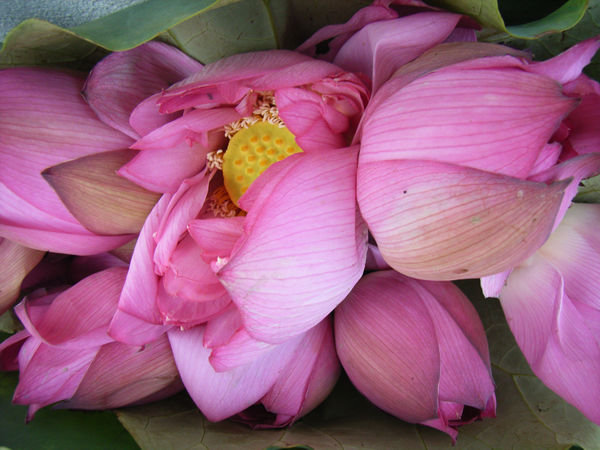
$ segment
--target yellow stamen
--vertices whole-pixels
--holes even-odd
[[[233,203],[238,206],[239,199],[252,183],[257,178],[272,164],[302,150],[296,143],[294,135],[284,126],[267,122],[258,122],[246,128],[239,130],[231,139],[226,151],[223,156],[223,175],[225,187]]]

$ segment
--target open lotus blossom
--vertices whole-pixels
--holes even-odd
[[[107,333],[108,326],[116,308],[127,270],[122,267],[113,267],[91,275],[70,288],[49,291],[43,290],[34,292],[16,307],[16,312],[25,328],[0,344],[0,370],[19,370],[19,382],[13,398],[13,403],[29,405],[28,420],[32,419],[36,411],[47,405],[59,402],[57,408],[98,409],[114,408],[130,404],[154,401],[176,393],[183,388],[167,338],[163,336],[143,347],[132,346],[114,341]]]
[[[457,434],[456,427],[480,418],[495,416],[495,399],[488,347],[482,323],[470,302],[455,285],[449,282],[431,282],[411,279],[391,270],[371,272],[362,278],[345,301],[335,311],[335,341],[340,360],[352,383],[372,402],[385,411],[408,422],[424,424],[447,432],[455,441]]]
[[[503,274],[482,279],[484,294],[489,297],[499,297],[509,325],[518,343],[533,371],[545,384],[584,413],[591,420],[600,425],[600,298],[599,282],[600,266],[600,237],[597,232],[600,221],[600,204],[572,204],[563,220],[543,246],[535,253],[512,270],[507,278]]]
[[[369,92],[359,79],[331,64],[289,51],[270,51],[233,56],[211,64],[156,96],[140,103],[129,116],[129,123],[142,137],[131,146],[140,152],[118,172],[134,182],[163,195],[149,215],[140,234],[117,312],[110,333],[123,342],[142,344],[175,325],[187,329],[213,319],[234,304],[241,315],[245,330],[255,339],[276,344],[304,332],[320,322],[341,302],[362,274],[366,258],[367,230],[357,211],[355,185],[358,147],[346,147],[359,121]],[[95,91],[111,84],[102,78],[118,77],[126,54],[111,55],[96,66],[87,83],[86,97],[95,110],[119,109],[119,104]],[[111,117],[127,116],[113,111]]]
[[[600,46],[599,41],[592,38],[543,63],[532,62],[510,48],[480,43],[446,43],[433,48],[398,70],[379,89],[370,102],[362,121],[357,188],[359,206],[385,261],[397,271],[417,278],[437,280],[475,278],[505,271],[529,256],[543,244],[562,217],[576,192],[580,180],[600,172],[600,154],[595,153],[600,132],[594,121],[600,109],[598,84],[580,73]]]

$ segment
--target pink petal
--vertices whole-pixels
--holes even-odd
[[[0,109],[3,119],[0,125],[0,132],[3,138],[0,150],[3,162],[0,179],[19,195],[41,210],[75,223],[56,196],[48,195],[52,192],[40,175],[44,168],[75,158],[98,152],[127,148],[132,142],[130,138],[100,122],[80,96],[83,80],[71,73],[35,68],[6,69],[0,73],[0,87],[5,94]]]
[[[508,270],[497,274],[486,276],[481,278],[481,286],[483,294],[487,298],[493,297],[494,298],[498,298],[502,289],[505,285],[506,281],[512,270]]]
[[[398,68],[419,56],[426,50],[444,41],[457,25],[460,15],[448,13],[424,12],[392,20],[381,21],[369,24],[354,34],[340,49],[333,62],[346,70],[353,72],[361,72],[369,76],[373,82],[373,91],[377,90]]]
[[[208,144],[208,132],[221,127],[242,117],[234,109],[222,107],[208,110],[195,109],[155,130],[146,135],[132,145],[131,148],[139,150],[159,150],[168,151],[170,148],[178,146],[185,142],[190,143],[195,142],[199,142],[205,146]],[[205,136],[206,142],[202,142]]]
[[[182,299],[197,302],[206,302],[216,300],[224,296],[228,296],[226,291],[219,281],[210,266],[202,260],[202,249],[196,245],[194,241],[190,236],[186,236],[177,246],[171,257],[169,266],[161,281],[166,291],[169,295],[179,297]]]
[[[210,350],[202,347],[204,327],[196,327],[186,331],[182,331],[175,329],[169,330],[169,338],[177,366],[183,382],[188,392],[203,414],[211,421],[217,421],[222,420],[243,410],[260,400],[274,384],[280,372],[294,356],[295,350],[301,341],[300,337],[285,342],[251,363],[226,372],[216,372],[209,362]],[[210,389],[205,388],[210,385]]]
[[[229,257],[233,248],[243,232],[242,227],[245,218],[240,216],[239,217],[223,218],[209,218],[194,220],[189,223],[188,228],[189,233],[201,250],[201,257],[206,262],[210,262],[215,261],[219,258],[224,258]]]
[[[535,175],[529,178],[534,181],[539,181],[547,183],[551,183],[560,180],[568,181],[569,183],[565,189],[563,198],[555,220],[553,230],[556,228],[562,219],[576,194],[581,180],[596,175],[600,173],[600,153],[591,153],[572,158]]]
[[[83,94],[91,107],[103,122],[135,139],[140,136],[129,126],[129,117],[134,108],[144,99],[168,87],[172,84],[202,69],[202,65],[174,47],[156,41],[152,41],[130,50],[112,53],[95,66],[87,79]]]
[[[324,400],[333,388],[340,374],[340,365],[336,355],[331,319],[326,319],[305,334],[302,343],[298,348],[296,356],[289,364],[268,393],[261,401],[267,410],[278,415],[275,424],[280,426],[288,425],[296,419],[309,412]]]
[[[600,40],[596,37],[578,43],[562,53],[552,58],[542,62],[535,62],[528,66],[528,70],[532,72],[547,76],[563,84],[567,83],[574,80],[581,75],[583,68],[588,65],[600,46]]]
[[[556,164],[561,154],[562,150],[562,146],[555,142],[554,143],[546,144],[540,152],[532,170],[530,177],[540,172],[542,172],[550,168]]]
[[[600,285],[600,237],[598,233],[598,223],[600,223],[600,204],[581,204],[573,203],[569,208],[564,218],[545,244],[539,251],[561,274],[565,283],[565,292],[571,299],[584,303],[590,307],[600,310]]]
[[[36,408],[31,411],[27,418],[31,419],[35,410],[46,405],[70,398],[74,395],[83,378],[100,347],[94,347],[72,351],[66,351],[60,348],[55,348],[41,343],[35,351],[26,367],[20,367],[19,383],[14,393],[13,402],[17,404],[35,404]]]
[[[213,298],[207,301],[197,301],[173,296],[168,294],[160,283],[157,301],[157,306],[161,313],[165,324],[174,325],[184,328],[189,328],[207,322],[220,314],[228,308],[231,303],[231,299],[223,289],[219,286],[219,292],[215,293],[209,292],[204,297],[212,296]]]
[[[588,309],[584,315],[564,291],[564,281],[559,272],[550,264],[540,258],[535,258],[529,265],[516,268],[509,278],[507,286],[503,289],[500,299],[511,329],[520,347],[534,372],[545,384],[579,409],[593,422],[600,423],[600,410],[597,399],[600,398],[600,384],[597,378],[600,368],[600,343],[587,322],[595,326],[600,318],[600,311]]]
[[[155,270],[157,274],[163,275],[169,266],[171,256],[181,238],[186,231],[189,222],[197,217],[204,205],[209,187],[209,183],[215,171],[209,173],[205,170],[191,178],[184,181],[169,202],[160,218],[160,222],[155,235],[156,247],[152,258],[156,266]]]
[[[208,146],[197,143],[191,143],[183,142],[166,150],[161,149],[140,151],[133,159],[122,167],[118,174],[151,191],[164,193],[169,192],[174,193],[184,180],[193,176],[202,170],[206,163],[206,157],[209,151],[223,147],[224,141],[224,135],[222,131],[208,132]]]
[[[173,394],[184,388],[179,379],[167,336],[161,338],[146,345],[142,348],[118,343],[112,343],[102,346],[84,377],[75,394],[71,399],[61,404],[59,408],[90,409],[108,409],[121,407],[131,404],[157,400]],[[160,394],[157,398],[156,393]]]
[[[355,32],[360,30],[367,25],[374,22],[398,18],[398,13],[384,4],[374,4],[369,6],[362,8],[352,16],[350,20],[344,24],[327,25],[319,30],[300,46],[296,50],[308,54],[311,56],[315,56],[317,44],[335,38],[328,43],[329,51],[320,57],[330,61],[335,57],[340,48]]]
[[[218,86],[227,84],[243,88],[242,80],[250,79],[288,68],[292,65],[312,60],[307,57],[298,53],[285,50],[270,50],[266,51],[234,55],[205,66],[204,69],[176,84],[166,91],[160,100],[161,112],[169,113],[190,107],[196,107],[203,104],[210,104],[237,103],[248,88],[242,89],[235,95],[224,96],[224,91],[219,91]]]
[[[209,360],[212,366],[216,372],[225,372],[250,363],[277,347],[277,345],[256,340],[249,335],[246,330],[242,328],[233,335],[226,344],[219,346],[213,347]]]
[[[565,91],[569,91],[570,94],[580,96],[582,101],[575,110],[568,116],[567,120],[570,130],[568,141],[575,151],[579,154],[597,152],[600,147],[600,131],[596,125],[600,119],[600,85],[597,81],[589,79],[584,74],[576,80],[565,87]]]
[[[17,356],[25,340],[31,336],[27,330],[22,330],[0,342],[0,371],[15,371],[19,369]]]
[[[160,221],[166,212],[171,196],[163,195],[149,215],[139,235],[119,301],[118,310],[109,329],[110,335],[122,342],[140,345],[146,343],[138,341],[148,332],[149,336],[156,334],[161,334],[164,330],[162,326],[162,317],[156,305],[159,279],[154,270],[153,257],[156,245],[154,240],[154,236],[158,229]],[[147,323],[143,333],[135,332],[131,333],[132,329],[142,326]]]
[[[423,161],[411,161],[393,160],[359,165],[358,174],[358,199],[361,211],[387,263],[399,272],[416,278],[440,280],[482,277],[507,270],[537,250],[548,237],[568,181],[548,185],[530,182],[454,165]]]
[[[288,170],[274,170],[270,176],[270,167],[262,176],[270,178],[256,198],[244,224],[245,235],[237,242],[230,259],[217,274],[241,312],[245,326],[251,336],[266,342],[280,342],[317,324],[344,298],[363,272],[366,254],[366,231],[356,209],[355,192],[356,148],[347,148],[316,154],[303,153],[294,155],[271,167],[281,164]],[[251,195],[252,187],[246,194]]]
[[[174,120],[183,114],[179,112],[169,114],[160,113],[159,108],[158,101],[162,95],[162,91],[149,97],[139,103],[133,110],[129,118],[129,126],[140,136],[144,136],[158,128]]]
[[[132,345],[144,345],[157,339],[171,328],[171,325],[156,324],[142,319],[137,316],[118,309],[113,317],[108,330],[109,335],[116,341]]]
[[[360,161],[367,162],[402,159],[416,159],[448,162],[517,177],[525,177],[530,173],[539,154],[566,116],[576,106],[576,100],[563,96],[559,84],[547,78],[515,69],[453,69],[454,66],[422,77],[391,94],[381,101],[376,109],[370,108],[364,119]],[[456,111],[460,111],[460,120],[457,119]]]
[[[22,281],[26,276],[41,260],[45,253],[25,247],[7,239],[0,238],[0,265],[3,269],[0,273],[0,304],[0,315],[10,308],[19,296]]]
[[[119,297],[127,272],[126,268],[118,268],[108,269],[90,276],[65,291],[56,297],[42,318],[35,324],[29,316],[27,300],[16,307],[17,314],[30,333],[37,338],[43,340],[46,344],[76,351],[80,349],[101,345],[112,341],[106,331],[117,306]],[[93,303],[94,307],[90,308]]]
[[[227,309],[207,323],[204,334],[203,343],[204,347],[208,348],[212,348],[224,345],[228,342],[235,333],[243,328],[241,317],[236,307],[232,304]]]

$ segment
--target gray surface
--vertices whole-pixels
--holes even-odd
[[[0,0],[0,43],[4,40],[7,32],[24,20],[30,18],[36,18],[43,19],[63,27],[73,27],[126,7],[145,0]]]

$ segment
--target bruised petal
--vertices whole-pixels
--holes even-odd
[[[384,99],[374,100],[378,107],[368,109],[363,124],[360,163],[402,159],[414,159],[446,162],[518,177],[528,176],[542,150],[569,112],[575,108],[577,100],[563,95],[560,85],[553,80],[515,68],[460,68],[452,66],[422,77],[392,93],[382,91],[377,95],[385,94]]]
[[[99,153],[63,163],[46,169],[42,174],[53,188],[72,214],[88,229],[99,234],[113,235],[135,233],[140,231],[147,216],[158,199],[159,195],[148,191],[117,174],[118,169],[136,154],[130,149],[110,152]]]
[[[22,281],[26,276],[41,260],[45,252],[43,252],[25,247],[7,239],[0,238],[0,265],[3,269],[0,273],[0,286],[2,286],[0,293],[0,315],[10,308],[19,296]]]
[[[548,237],[568,182],[558,182],[551,185],[530,182],[454,165],[421,161],[397,161],[360,164],[358,174],[358,201],[363,215],[386,262],[397,271],[416,278],[442,280],[482,277],[509,269],[538,249]]]
[[[274,169],[271,179],[270,168],[260,177],[266,176],[269,180],[255,199],[244,224],[244,235],[238,241],[229,261],[216,273],[239,308],[249,334],[257,339],[274,343],[305,331],[318,323],[341,302],[362,274],[366,256],[366,229],[357,213],[355,196],[356,148],[346,148],[320,153],[302,153],[291,156],[279,163],[289,170]],[[281,303],[282,295],[287,299]],[[246,194],[251,195],[252,187]]]
[[[142,100],[166,88],[170,85],[200,70],[204,66],[177,49],[161,42],[152,41],[127,51],[112,53],[97,64],[89,75],[84,88],[83,93],[88,103],[103,122],[119,130],[135,139],[140,136],[129,126],[129,116],[134,109]]]

